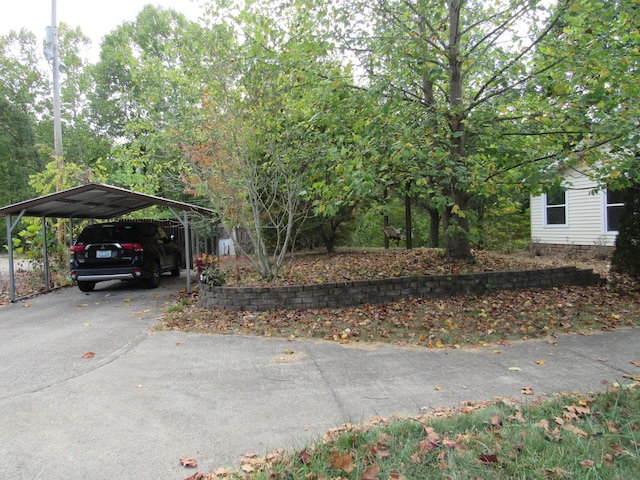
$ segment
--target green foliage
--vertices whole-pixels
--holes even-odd
[[[81,165],[71,162],[60,162],[56,160],[51,161],[46,165],[45,169],[38,173],[31,176],[29,183],[38,194],[43,195],[52,193],[58,190],[71,188],[87,182],[96,182],[101,183],[106,179],[105,174],[105,168],[99,159],[94,162],[92,167]]]
[[[219,259],[213,255],[204,253],[202,253],[193,260],[197,270],[200,282],[212,286],[223,286],[226,282],[226,275],[221,269],[219,263]]]
[[[556,166],[592,165],[596,181],[611,188],[627,187],[637,180],[638,96],[639,8],[634,0],[497,1],[489,5],[476,1],[267,1],[212,1],[202,22],[190,22],[173,10],[146,5],[134,21],[123,23],[104,38],[97,65],[87,65],[81,56],[87,40],[80,30],[59,25],[61,56],[66,68],[62,75],[62,97],[64,168],[43,167],[50,158],[52,139],[49,71],[39,70],[40,46],[34,34],[19,31],[0,38],[0,123],[0,197],[11,192],[9,202],[31,196],[26,178],[35,172],[39,191],[50,191],[64,177],[72,184],[98,179],[148,193],[179,198],[185,184],[224,216],[226,226],[254,230],[255,252],[287,252],[308,215],[323,219],[328,245],[341,243],[340,228],[355,210],[361,220],[367,211],[384,205],[382,191],[410,195],[422,206],[440,212],[448,253],[464,257],[472,244],[493,246],[524,231],[521,192],[538,192],[558,182]],[[428,216],[414,212],[414,245],[424,244]],[[194,167],[201,159],[223,161],[206,173]],[[381,242],[374,230],[355,239],[358,244]],[[506,230],[501,216],[515,220]],[[272,275],[268,262],[257,267]],[[218,183],[224,170],[235,173]]]
[[[405,218],[404,201],[394,198],[384,207],[365,210],[358,218],[358,222],[351,236],[349,246],[356,247],[383,247],[385,244],[384,225],[384,214],[388,216],[390,226],[405,231]],[[420,209],[414,209],[413,222],[413,227],[414,247],[427,246],[428,238],[428,219]],[[396,246],[396,242],[391,242],[391,246]],[[399,246],[404,247],[403,242],[400,242]]]
[[[624,210],[619,221],[619,231],[616,241],[615,248],[612,258],[612,266],[615,271],[628,274],[635,278],[636,281],[640,282],[640,185],[636,185],[628,188],[624,191]]]
[[[89,97],[94,121],[112,140],[119,140],[111,152],[109,175],[112,183],[146,193],[155,194],[162,193],[174,197],[180,192],[180,182],[176,181],[182,162],[180,146],[181,132],[190,128],[203,99],[203,84],[208,79],[204,69],[210,55],[216,55],[204,46],[207,39],[214,35],[175,11],[146,5],[133,22],[126,22],[105,37],[98,62],[91,70],[96,87]]]
[[[42,226],[41,219],[28,219],[23,221],[24,226],[13,239],[14,252],[22,256],[28,260],[32,270],[36,274],[29,278],[29,287],[33,290],[40,290],[44,279],[44,256]],[[68,271],[68,250],[66,245],[58,243],[56,237],[56,223],[47,219],[47,232],[46,236],[49,282],[51,287],[69,284]]]
[[[38,159],[34,143],[34,137],[31,123],[29,117],[0,96],[0,207],[24,200],[30,196],[32,191],[29,187],[28,182],[29,174],[36,172],[38,167]],[[0,225],[0,244],[6,243],[6,225],[3,219]]]

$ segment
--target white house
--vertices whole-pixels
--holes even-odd
[[[583,249],[608,246],[613,248],[618,231],[618,220],[623,209],[622,192],[602,189],[585,173],[585,168],[563,168],[563,189],[555,192],[532,197],[530,210],[531,220],[531,236],[532,244],[546,247],[573,246]]]

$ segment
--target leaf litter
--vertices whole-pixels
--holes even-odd
[[[295,339],[323,339],[346,344],[381,342],[399,345],[433,348],[456,347],[468,345],[493,345],[505,340],[547,337],[549,344],[560,333],[587,333],[593,330],[608,330],[623,326],[634,326],[640,323],[640,293],[614,291],[606,286],[577,287],[569,286],[561,288],[490,292],[482,295],[452,297],[440,299],[406,299],[399,302],[334,309],[308,310],[279,310],[268,312],[230,311],[200,309],[192,302],[178,311],[167,313],[158,328],[165,330],[182,330],[206,333],[259,335]],[[399,250],[387,250],[298,255],[280,279],[268,284],[256,278],[244,263],[223,262],[231,285],[284,285],[318,283],[411,275],[450,274],[490,271],[523,270],[557,265],[552,261],[530,257],[501,255],[483,251],[475,252],[474,262],[447,262],[436,249]]]

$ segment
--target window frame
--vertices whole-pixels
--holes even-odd
[[[550,194],[546,193],[543,196],[543,206],[544,226],[552,228],[565,228],[569,226],[569,213],[568,190],[564,189],[557,193],[562,193],[564,197],[564,203],[550,204],[549,201]],[[564,211],[564,223],[549,223],[549,210],[550,208],[558,209],[562,208]]]
[[[609,188],[603,189],[603,229],[604,233],[609,234],[618,234],[620,230],[613,230],[609,228],[610,220],[610,208],[618,208],[622,210],[624,207],[624,201],[619,202],[615,203],[609,203]],[[623,190],[614,191],[614,192],[623,194]],[[618,219],[619,221],[619,214]]]

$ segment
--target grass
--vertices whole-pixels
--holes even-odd
[[[491,403],[468,405],[460,409],[439,410],[416,418],[378,419],[375,423],[361,426],[347,425],[329,432],[322,441],[292,453],[278,451],[261,458],[252,457],[243,459],[239,472],[225,469],[209,474],[197,474],[190,478],[209,479],[252,479],[256,480],[297,479],[319,480],[340,479],[368,480],[381,479],[555,479],[571,478],[592,479],[636,479],[640,466],[640,391],[635,384],[627,387],[613,386],[605,393],[589,396],[559,395],[553,400],[522,405],[506,399]]]

